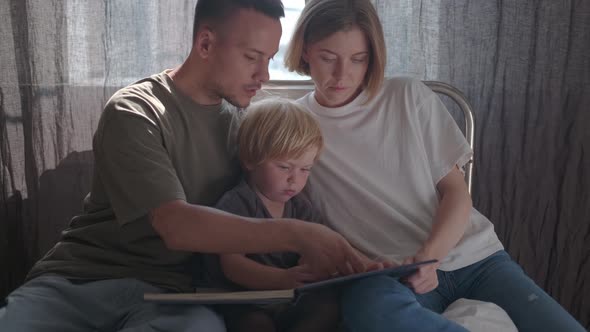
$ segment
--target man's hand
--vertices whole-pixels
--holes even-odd
[[[319,279],[326,279],[338,275],[347,275],[355,273],[365,272],[367,268],[363,259],[355,249],[339,234],[333,231],[324,225],[312,223],[301,223],[297,225],[298,231],[295,235],[295,245],[304,262],[308,265],[315,276]]]
[[[439,283],[436,270],[440,265],[439,261],[438,263],[429,264],[419,267],[416,272],[403,280],[404,284],[413,290],[416,294],[422,294],[427,293],[437,288]],[[403,262],[403,264],[410,264],[431,259],[431,258],[419,252],[415,256],[406,258]]]
[[[362,252],[355,248],[355,251],[361,256],[363,263],[366,267],[366,271],[371,271],[380,270],[386,268],[390,268],[395,267],[398,265],[388,260],[379,258],[377,259],[371,259],[362,253]]]

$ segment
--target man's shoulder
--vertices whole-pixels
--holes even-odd
[[[112,95],[112,96],[107,102],[105,109],[116,106],[117,105],[129,103],[140,103],[141,101],[148,102],[152,102],[161,99],[156,95],[160,95],[162,92],[167,90],[165,81],[162,77],[163,73],[150,76],[130,84],[120,89]]]
[[[163,103],[154,91],[158,88],[158,82],[153,78],[155,75],[135,82],[120,89],[113,94],[105,104],[101,117],[101,122],[107,123],[113,120],[122,119],[126,119],[130,116],[133,118],[142,118],[153,122],[154,117],[158,115],[153,113],[158,110],[164,110]]]

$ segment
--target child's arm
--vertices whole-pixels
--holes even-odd
[[[241,254],[225,254],[220,256],[220,263],[226,278],[233,282],[249,289],[260,290],[288,289],[298,287],[306,282],[315,281],[313,275],[306,265],[299,265],[289,269],[285,269],[264,265],[253,260]]]

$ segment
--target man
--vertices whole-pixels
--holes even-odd
[[[193,44],[190,54],[181,66],[147,78],[118,91],[107,103],[94,137],[95,173],[91,191],[85,201],[85,213],[73,219],[54,248],[33,267],[25,284],[8,296],[6,306],[0,316],[0,330],[13,331],[224,331],[223,320],[209,308],[201,306],[166,306],[141,301],[144,292],[191,291],[191,277],[187,264],[193,252],[224,253],[246,253],[284,251],[298,251],[320,277],[336,273],[346,274],[365,270],[364,262],[341,236],[320,225],[292,220],[258,220],[240,217],[209,208],[235,182],[239,168],[227,144],[235,122],[236,111],[221,99],[241,108],[246,107],[263,82],[268,80],[268,62],[277,51],[281,32],[279,18],[285,15],[280,0],[200,0],[196,7]]]

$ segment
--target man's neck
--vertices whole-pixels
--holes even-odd
[[[204,70],[200,70],[199,66],[190,62],[189,57],[183,64],[169,72],[168,75],[174,83],[177,89],[197,103],[201,105],[217,105],[221,103],[221,98],[211,91],[205,83],[206,72]]]

